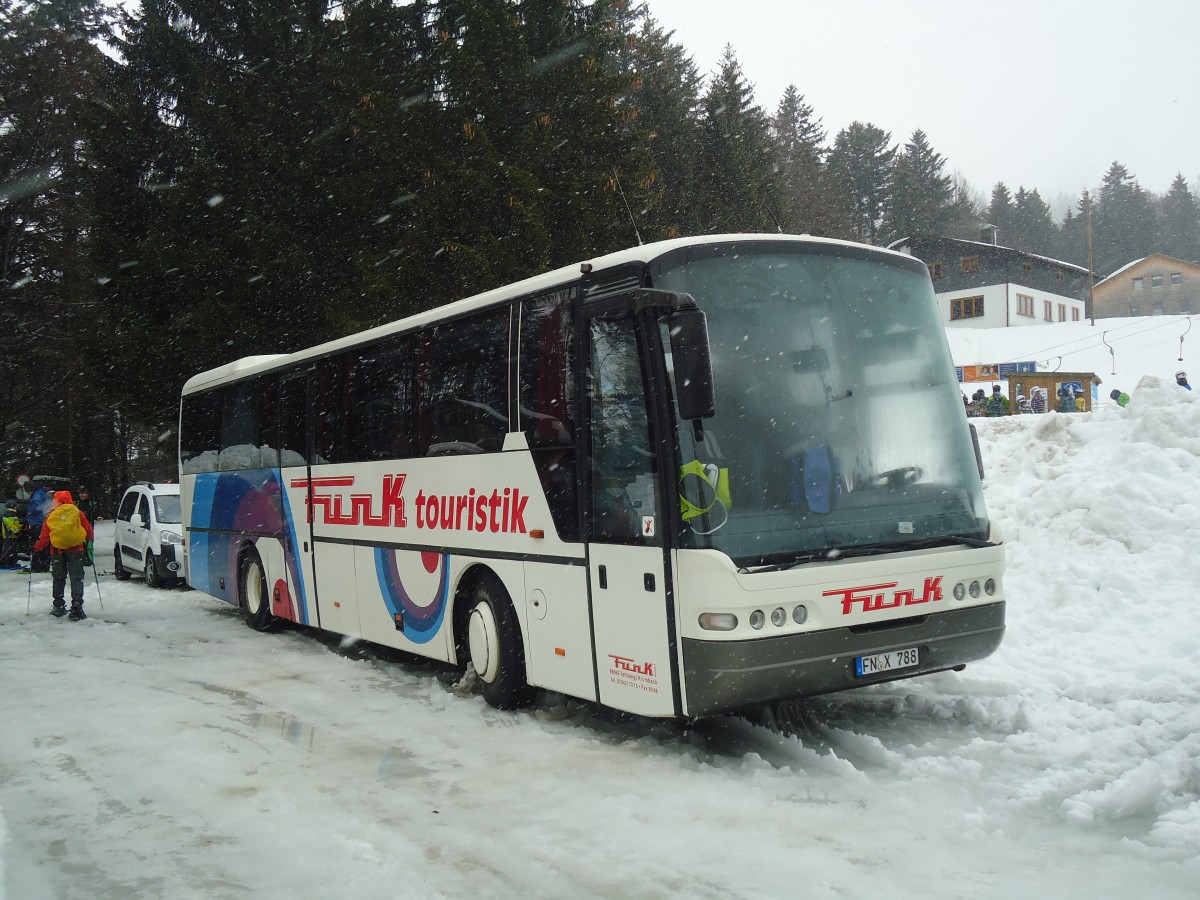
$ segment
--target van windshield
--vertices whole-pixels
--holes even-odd
[[[178,524],[182,523],[181,510],[181,503],[179,495],[167,495],[154,497],[155,517],[160,524]]]

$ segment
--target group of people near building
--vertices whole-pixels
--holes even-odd
[[[993,385],[990,396],[980,387],[969,400],[964,394],[963,399],[967,415],[971,417],[998,417],[1013,414],[1013,404],[1003,392],[1000,385]],[[1043,413],[1047,411],[1046,395],[1041,389],[1034,387],[1029,398],[1022,394],[1016,396],[1016,414]]]
[[[963,400],[967,415],[975,417],[983,416],[990,417],[1010,415],[1013,411],[1012,404],[1004,394],[1000,385],[993,385],[990,397],[980,387],[969,400],[964,393]],[[1083,399],[1072,383],[1063,383],[1058,389],[1055,410],[1060,413],[1084,411]],[[1016,414],[1045,413],[1048,407],[1046,395],[1040,387],[1033,387],[1028,398],[1022,393],[1016,396]],[[1114,388],[1108,397],[1123,408],[1130,402],[1130,395],[1119,388]],[[1176,384],[1188,391],[1192,389],[1185,371],[1180,370],[1175,375]]]

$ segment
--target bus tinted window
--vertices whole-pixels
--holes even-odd
[[[563,291],[529,300],[522,305],[520,330],[519,403],[521,427],[525,434],[559,535],[564,540],[579,540],[575,438],[576,434],[575,377],[576,361],[573,292]]]
[[[221,446],[221,390],[199,394],[189,395],[183,399],[180,452],[181,471],[189,475],[216,471],[218,467],[218,457]]]
[[[315,455],[311,463],[315,465],[342,462],[345,442],[343,436],[347,417],[342,415],[347,406],[342,395],[345,388],[343,373],[347,357],[343,355],[322,361],[317,367],[316,386]]]
[[[308,392],[309,378],[305,375],[283,379],[280,388],[279,405],[280,409],[279,424],[280,463],[282,467],[305,465],[308,457]]]
[[[412,453],[416,456],[436,456],[500,450],[508,428],[507,401],[507,375],[509,310],[505,308],[476,317],[433,327],[414,338],[415,412]]]
[[[367,349],[351,362],[349,400],[349,444],[346,461],[364,461],[406,457],[410,455],[411,441],[409,420],[411,363],[408,338],[391,340]]]
[[[231,385],[224,390],[222,403],[220,471],[234,471],[276,465],[271,447],[273,440],[263,440],[263,378]]]

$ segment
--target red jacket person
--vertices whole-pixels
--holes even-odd
[[[44,521],[34,549],[38,551],[49,548],[51,556],[52,590],[52,615],[60,617],[66,614],[64,595],[66,579],[70,577],[72,602],[69,616],[69,620],[76,621],[86,618],[83,608],[84,592],[84,563],[87,545],[94,537],[93,527],[87,516],[75,506],[70,492],[65,490],[54,493],[52,506]]]

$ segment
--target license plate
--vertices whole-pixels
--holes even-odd
[[[889,652],[855,658],[856,673],[858,677],[868,676],[878,673],[911,667],[919,664],[919,648],[907,648]]]

